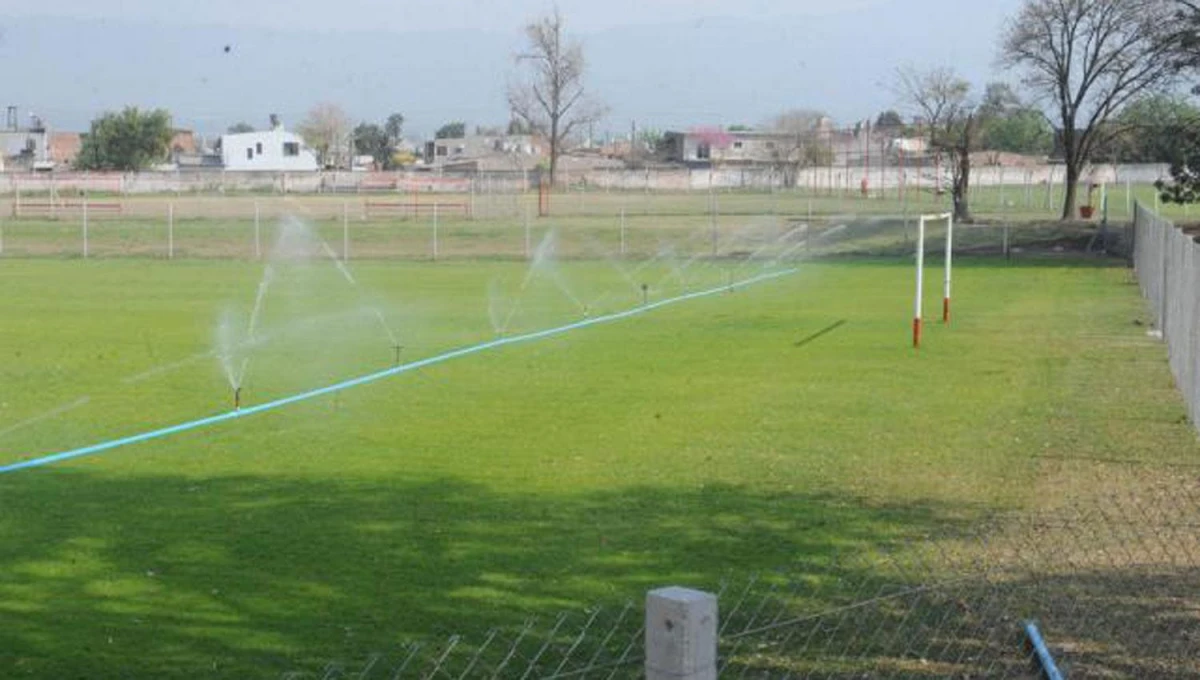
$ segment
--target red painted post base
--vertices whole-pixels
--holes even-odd
[[[921,318],[914,318],[913,323],[913,345],[914,349],[919,349],[921,340],[922,322]]]
[[[950,321],[950,298],[946,297],[943,301],[943,323],[947,325]]]

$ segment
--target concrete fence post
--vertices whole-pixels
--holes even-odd
[[[718,606],[716,596],[710,593],[678,587],[671,587],[651,591],[647,594],[645,613],[645,675],[648,680],[717,680],[717,650]]]

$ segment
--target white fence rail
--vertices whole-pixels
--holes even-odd
[[[0,195],[73,193],[112,194],[199,193],[217,194],[246,192],[269,193],[502,193],[523,192],[537,187],[540,173],[519,171],[460,174],[429,172],[355,172],[335,171],[300,173],[251,172],[228,172],[219,169],[164,172],[116,173],[58,172],[54,173],[0,172]],[[949,177],[946,167],[930,167],[836,165],[785,171],[776,168],[759,166],[722,166],[704,168],[599,169],[584,171],[563,171],[557,180],[564,185],[614,191],[681,192],[719,190],[763,190],[795,188],[819,192],[843,192],[878,191],[930,190],[948,185]],[[1030,167],[979,166],[972,169],[973,187],[1011,187],[1030,191],[1061,184],[1065,176],[1062,167],[1049,164]],[[1167,175],[1166,165],[1097,165],[1084,174],[1083,183],[1118,185],[1151,183]]]

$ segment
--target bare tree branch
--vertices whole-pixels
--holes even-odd
[[[828,117],[822,111],[798,109],[785,112],[768,122],[764,127],[773,134],[770,155],[772,164],[786,186],[793,186],[802,168],[832,162],[827,144],[827,127]]]
[[[556,7],[551,14],[537,20],[524,28],[530,49],[515,55],[517,64],[529,65],[524,77],[511,83],[508,89],[508,100],[513,116],[534,131],[545,136],[549,142],[550,162],[549,174],[552,185],[555,180],[559,157],[565,148],[573,131],[602,117],[605,111],[604,107],[587,96],[584,85],[585,61],[580,43],[566,40],[564,34],[564,20]]]
[[[298,131],[308,145],[315,151],[322,166],[338,165],[344,152],[348,152],[350,127],[350,120],[341,108],[332,103],[324,102],[313,107],[298,127]]]
[[[946,156],[951,170],[951,191],[956,219],[971,221],[968,198],[971,154],[978,142],[980,122],[979,105],[970,95],[971,85],[948,68],[936,68],[921,72],[911,67],[902,67],[897,70],[895,90],[900,97],[923,117],[928,125],[929,145],[935,154]]]
[[[1077,184],[1110,119],[1117,115],[1136,96],[1168,85],[1174,79],[1178,41],[1172,34],[1173,4],[1181,0],[1027,0],[1019,13],[1007,25],[1002,40],[1000,64],[1023,71],[1025,85],[1055,110],[1066,166],[1067,183],[1062,214],[1063,220],[1072,216],[1075,210]]]

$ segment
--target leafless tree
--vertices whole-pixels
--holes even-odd
[[[1008,22],[1001,41],[1001,64],[1023,71],[1025,85],[1038,96],[1058,127],[1066,170],[1066,189],[1061,219],[1068,219],[1075,213],[1078,181],[1109,121],[1138,95],[1168,85],[1175,75],[1175,51],[1178,47],[1173,0],[1027,0],[1018,14]]]
[[[770,156],[773,167],[782,179],[785,186],[794,186],[800,171],[810,166],[829,164],[832,160],[828,144],[829,132],[827,125],[828,117],[821,111],[797,109],[783,113],[771,120],[765,127],[776,137],[770,142],[772,146]]]
[[[934,153],[946,157],[951,173],[951,192],[955,217],[963,222],[971,219],[968,196],[971,167],[971,155],[978,143],[980,125],[979,104],[972,97],[970,83],[959,77],[951,68],[936,68],[926,71],[920,71],[912,67],[903,67],[897,70],[896,89],[901,98],[925,120],[930,148]]]
[[[508,89],[508,100],[514,116],[531,130],[546,137],[549,145],[549,177],[552,185],[555,180],[558,160],[573,132],[602,117],[605,108],[587,95],[584,84],[585,60],[581,43],[568,39],[564,32],[564,19],[556,6],[551,14],[538,19],[525,27],[525,34],[529,44],[527,50],[516,55],[517,62],[528,67]]]
[[[343,110],[335,104],[324,102],[313,107],[298,127],[298,131],[305,141],[317,154],[321,167],[338,166],[346,159],[343,154],[349,154],[351,121]]]

